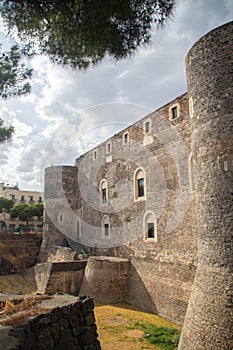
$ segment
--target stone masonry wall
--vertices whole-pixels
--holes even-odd
[[[233,259],[232,248],[233,244],[232,207],[233,159],[233,63],[233,21],[210,32],[194,44],[187,56],[186,61],[187,78],[190,102],[193,106],[193,112],[191,116],[192,134],[192,145],[194,160],[196,167],[196,175],[195,180],[198,223],[198,265],[181,338],[179,350],[197,350],[201,349],[212,350],[227,350],[233,348],[232,324],[233,316],[232,300],[233,296]]]
[[[94,309],[93,299],[83,297],[73,297],[65,295],[54,297],[51,299],[42,301],[41,304],[44,309],[44,313],[29,319],[25,324],[6,326],[0,326],[1,349],[8,350],[62,350],[66,349],[73,350],[101,350],[100,344],[97,338],[98,337],[93,309]]]
[[[86,252],[91,254],[93,246],[96,254],[114,256],[131,260],[130,265],[127,302],[152,312],[155,312],[174,321],[182,323],[186,310],[196,269],[196,222],[194,196],[189,177],[190,141],[191,131],[187,95],[185,94],[119,133],[94,149],[77,159],[79,191],[78,200],[78,209],[82,211],[81,234],[80,243],[84,245]],[[139,166],[145,170],[147,186],[146,201],[134,201],[134,172]],[[157,240],[145,240],[143,223],[145,212],[153,211],[156,218],[156,228]],[[99,205],[99,185],[102,179],[106,179],[108,186],[108,205]],[[102,221],[104,215],[108,215],[110,222],[110,238],[106,240],[103,236]],[[170,121],[171,109],[175,104],[178,108],[179,118]],[[144,123],[151,120],[151,131],[149,136],[144,134]],[[128,131],[131,143],[124,145],[122,136]],[[175,224],[170,233],[166,231],[172,217]],[[106,154],[106,145],[111,142],[111,154]],[[188,192],[188,199],[180,202],[179,195],[184,199]],[[97,159],[93,160],[93,151],[97,152]],[[168,121],[162,126],[162,119]],[[183,184],[182,176],[187,181]],[[176,211],[172,212],[177,204]],[[121,184],[124,180],[127,184]],[[183,216],[179,218],[181,211]],[[186,148],[183,154],[183,147]]]
[[[62,263],[55,262],[41,263],[36,265],[34,269],[35,274],[35,278],[37,286],[37,292],[43,294],[53,294],[57,292],[72,293],[78,293],[80,289],[84,274],[84,270],[86,265],[86,261],[74,261],[72,262],[60,262]]]
[[[123,259],[111,257],[89,257],[85,271],[84,277],[82,283],[79,294],[83,295],[89,295],[93,298],[96,303],[113,304],[117,303],[121,303],[125,301],[127,297],[128,287],[128,282],[129,262],[127,259]]]
[[[127,302],[181,323],[184,317],[190,294],[196,267],[196,220],[193,190],[190,178],[191,169],[190,154],[190,137],[191,133],[187,93],[184,94],[96,147],[76,160],[75,167],[50,167],[45,170],[45,204],[50,202],[54,211],[50,217],[46,216],[47,231],[44,236],[42,252],[55,245],[64,245],[64,241],[71,239],[83,247],[87,254],[107,255],[131,260],[129,273],[128,290],[126,297]],[[145,174],[146,194],[144,200],[135,200],[134,175],[137,168],[142,168]],[[155,219],[155,239],[151,240],[145,239],[145,215],[152,212]],[[104,178],[107,182],[108,198],[107,203],[101,203],[100,183]],[[103,222],[105,216],[109,221],[109,237],[104,237]],[[175,106],[179,116],[173,120],[171,112]],[[145,133],[145,124],[150,121],[150,132]],[[124,133],[128,133],[129,142],[124,144]],[[60,177],[61,171],[65,174],[62,179],[56,181],[56,176]],[[106,149],[110,143],[110,152]],[[60,215],[64,221],[59,222]]]

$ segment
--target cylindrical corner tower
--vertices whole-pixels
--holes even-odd
[[[44,198],[45,207],[44,216],[44,234],[39,259],[43,261],[47,260],[47,256],[50,248],[55,245],[59,246],[63,246],[65,237],[64,234],[69,234],[68,230],[72,220],[70,213],[76,208],[77,194],[77,175],[78,169],[74,166],[60,165],[62,166],[52,166],[45,169]],[[63,226],[65,227],[65,231],[63,230]]]
[[[232,305],[232,269],[233,265],[232,242],[232,189],[233,179],[232,175],[233,145],[233,21],[210,32],[199,40],[191,49],[186,58],[186,64],[192,135],[192,149],[194,157],[195,171],[195,181],[198,233],[198,265],[180,342],[179,350],[226,350],[233,349],[233,343],[232,322],[233,318]]]

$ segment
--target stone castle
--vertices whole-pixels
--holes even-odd
[[[188,92],[177,98],[99,145],[76,160],[74,166],[53,166],[45,169],[45,203],[44,236],[40,256],[41,262],[45,262],[54,246],[70,247],[79,255],[90,256],[84,274],[85,283],[76,285],[76,291],[86,292],[102,301],[116,301],[113,296],[119,296],[119,301],[123,301],[183,324],[183,330],[179,350],[210,349],[233,349],[233,343],[231,330],[232,314],[232,199],[232,152],[233,90],[233,21],[208,33],[194,44],[186,58]],[[76,267],[76,274],[70,275],[80,280],[80,268]],[[114,267],[114,274],[109,265],[110,261]]]

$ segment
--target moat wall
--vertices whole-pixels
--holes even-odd
[[[65,295],[63,296],[57,296],[50,299],[41,301],[41,305],[44,309],[42,314],[31,318],[23,324],[18,325],[14,325],[14,321],[12,320],[13,325],[5,326],[0,326],[1,349],[8,350],[42,350],[46,349],[53,350],[61,350],[65,349],[74,350],[101,350],[100,344],[97,338],[98,336],[95,321],[93,300],[85,297],[79,298]],[[15,301],[12,298],[12,303]],[[9,318],[7,321],[10,322]]]

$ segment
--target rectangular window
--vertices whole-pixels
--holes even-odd
[[[109,235],[109,224],[104,224],[104,233],[105,237],[108,237]]]
[[[129,134],[127,133],[126,132],[123,136],[123,140],[124,144],[128,143],[129,141]]]
[[[60,222],[62,222],[63,218],[61,214],[60,213],[59,220],[60,218]]]
[[[107,193],[106,188],[103,188],[102,191],[102,203],[106,203],[107,201]]]
[[[109,143],[111,142],[107,143],[106,148],[107,153],[110,153],[111,151],[111,143]]]
[[[97,151],[94,151],[93,155],[93,159],[96,160],[97,158]]]
[[[178,111],[177,106],[176,106],[172,108],[172,119],[176,119],[178,116]]]
[[[151,128],[150,121],[146,121],[148,122],[145,122],[145,133],[147,133],[151,131]]]
[[[42,202],[42,198],[43,197],[39,196],[38,201],[38,203],[41,203]]]
[[[147,237],[150,238],[155,238],[154,225],[154,223],[147,223]]]
[[[21,203],[25,202],[25,198],[24,195],[21,195],[20,203],[21,201]]]
[[[137,180],[138,186],[138,197],[143,197],[144,195],[144,178],[141,178]]]

